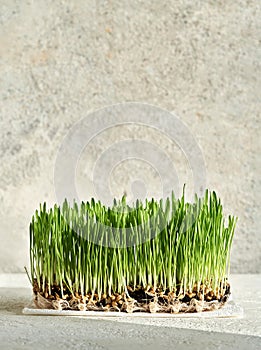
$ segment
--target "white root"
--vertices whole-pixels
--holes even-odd
[[[224,305],[227,298],[220,301],[215,300],[215,301],[198,300],[193,298],[188,302],[184,302],[170,294],[167,299],[165,297],[163,302],[158,299],[156,295],[151,300],[137,301],[136,299],[128,297],[126,294],[119,299],[117,304],[116,298],[106,299],[106,301],[110,301],[104,306],[92,299],[76,297],[74,295],[70,301],[61,299],[55,300],[45,299],[39,292],[35,297],[34,301],[37,308],[42,309],[70,310],[91,311],[114,311],[131,313],[135,312],[164,313],[176,313],[183,312],[187,313],[209,311],[216,310],[220,308]]]

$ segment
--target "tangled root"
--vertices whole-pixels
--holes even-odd
[[[51,287],[52,294],[48,294],[47,286],[43,292],[40,288],[35,280],[34,291],[34,302],[37,308],[42,309],[68,310],[89,311],[101,311],[106,312],[113,311],[131,313],[137,312],[158,313],[172,313],[177,314],[181,312],[186,313],[209,311],[216,310],[222,307],[228,299],[230,294],[230,286],[228,282],[222,289],[221,293],[215,294],[211,288],[201,285],[198,291],[196,285],[192,292],[183,293],[182,289],[174,291],[163,291],[159,289],[137,287],[135,288],[128,286],[126,292],[122,293],[115,293],[111,295],[104,295],[100,296],[91,293],[84,295],[78,293],[72,294],[64,288],[63,293],[57,285]]]
[[[68,310],[89,311],[114,311],[131,313],[135,312],[160,313],[172,313],[177,314],[181,312],[190,313],[216,310],[224,306],[228,296],[220,301],[215,300],[211,301],[198,300],[194,298],[187,302],[184,302],[178,299],[172,299],[168,300],[163,303],[156,296],[150,299],[151,300],[139,301],[125,296],[124,301],[120,304],[113,303],[104,305],[94,300],[83,300],[74,296],[69,301],[62,299],[53,300],[47,299],[39,293],[36,296],[34,301],[37,308],[42,309]]]

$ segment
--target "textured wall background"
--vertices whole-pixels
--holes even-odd
[[[1,96],[0,102],[1,120],[0,157],[1,161],[0,192],[0,233],[1,237],[0,254],[0,272],[20,272],[28,261],[28,224],[32,214],[40,202],[45,200],[51,205],[56,200],[53,181],[54,164],[59,145],[71,126],[88,113],[107,105],[127,101],[137,101],[149,103],[174,112],[187,126],[196,139],[204,156],[206,165],[207,187],[216,190],[223,200],[225,211],[236,214],[239,218],[233,250],[232,267],[233,272],[260,272],[261,261],[260,218],[260,91],[261,87],[260,74],[260,27],[261,9],[259,1],[250,0],[182,1],[93,1],[89,0],[67,1],[30,1],[0,0],[1,11],[0,72]],[[187,182],[190,187],[189,171],[177,148],[163,135],[159,136],[156,131],[136,125],[115,128],[95,139],[86,151],[78,170],[80,188],[83,178],[86,194],[92,193],[91,180],[88,168],[108,145],[125,138],[144,138],[162,149],[174,161],[180,184]],[[147,183],[147,193],[153,193],[159,182],[157,176],[142,163],[133,161],[120,164],[109,179],[112,193],[120,196],[125,190],[130,193],[134,175]],[[134,192],[138,193],[140,184],[136,182]]]

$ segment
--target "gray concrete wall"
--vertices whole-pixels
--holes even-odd
[[[195,139],[205,160],[206,186],[217,191],[223,200],[225,212],[234,214],[239,217],[232,253],[232,271],[237,272],[260,272],[261,261],[260,218],[260,55],[260,28],[261,8],[258,0],[182,1],[93,1],[89,0],[67,1],[26,1],[0,0],[1,11],[0,72],[1,95],[0,102],[1,133],[0,142],[1,173],[0,178],[0,272],[20,272],[28,261],[28,225],[32,214],[39,203],[46,200],[50,206],[56,201],[54,181],[54,168],[58,149],[64,137],[75,123],[93,111],[112,104],[130,101],[143,102],[160,107],[175,114],[186,126]],[[168,126],[164,117],[159,122],[159,127],[153,129],[139,124],[116,126],[95,137],[83,153],[76,170],[79,194],[83,198],[104,192],[98,178],[93,179],[92,169],[103,152],[119,141],[142,139],[166,154],[174,164],[178,185],[173,183],[173,188],[179,190],[186,181],[189,191],[193,192],[193,174],[182,149],[160,131]],[[108,178],[112,195],[121,195],[125,190],[129,197],[146,193],[158,196],[161,182],[156,170],[146,163],[146,153],[142,160],[135,159],[127,161],[128,151],[125,160],[117,165]],[[113,164],[114,157],[112,153],[108,160]],[[158,155],[157,164],[161,167]],[[99,190],[93,187],[94,181]]]

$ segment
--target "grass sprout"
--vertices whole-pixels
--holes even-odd
[[[118,201],[114,200],[113,205],[108,207],[93,199],[89,201],[71,205],[65,200],[63,205],[47,209],[45,202],[35,213],[30,224],[30,258],[31,272],[30,279],[32,284],[36,282],[41,290],[47,290],[50,295],[53,284],[59,285],[62,293],[65,287],[74,295],[78,293],[82,295],[95,294],[99,296],[127,292],[127,287],[137,288],[141,287],[147,290],[151,288],[172,291],[180,293],[192,292],[195,287],[199,290],[202,285],[209,286],[218,294],[222,292],[228,277],[230,265],[230,251],[237,219],[231,215],[225,220],[221,203],[215,192],[211,192],[207,190],[203,198],[195,197],[192,203],[185,202],[184,192],[179,200],[172,194],[170,198],[158,201],[153,199],[142,202],[138,200],[131,206],[127,205],[125,197]],[[134,236],[136,244],[129,244]]]

